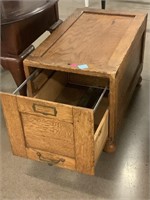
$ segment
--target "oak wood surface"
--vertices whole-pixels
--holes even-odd
[[[19,112],[18,111],[16,96],[4,93],[0,93],[0,96],[2,104],[4,115],[9,136],[12,150],[12,152],[16,155],[24,157],[27,157],[26,153],[24,136]]]
[[[112,16],[93,14],[83,13],[80,17],[71,27],[68,31],[64,33],[62,37],[50,48],[46,49],[43,53],[41,57],[44,62],[49,63],[53,62],[57,64],[59,56],[59,62],[67,63],[88,64],[92,64],[97,66],[95,67],[103,69],[110,57],[114,51],[118,43],[121,39],[124,32],[128,27],[132,20],[132,17],[126,17],[126,18],[119,16],[116,19],[116,16]],[[122,29],[118,28],[123,24]],[[110,44],[108,45],[105,44]]]
[[[54,72],[50,70],[42,70],[42,72],[33,80],[32,81],[33,93],[36,93],[38,90],[39,92],[39,90],[45,83],[52,74]]]
[[[108,97],[103,97],[103,98],[100,103],[96,110],[95,109],[94,116],[94,129],[95,127],[94,131],[96,132],[96,130],[101,122],[107,109],[109,108],[109,97],[107,96]]]
[[[59,71],[53,75],[49,80],[44,76],[42,80],[35,80],[39,86],[39,91],[33,98],[20,96],[2,95],[3,106],[5,111],[7,120],[11,118],[7,106],[11,106],[15,101],[15,108],[17,112],[13,110],[20,124],[17,129],[23,133],[19,137],[22,145],[21,154],[27,151],[27,157],[36,160],[47,161],[53,159],[57,161],[62,157],[65,161],[60,161],[58,166],[70,168],[82,173],[93,175],[95,165],[106,141],[107,152],[114,151],[114,144],[116,131],[122,119],[139,79],[142,70],[146,23],[146,14],[130,13],[120,13],[107,11],[88,9],[79,9],[70,17],[24,61],[26,76],[28,77],[34,67]],[[96,86],[107,86],[109,91],[106,104],[103,104],[103,99],[96,113],[92,109],[77,107],[69,105],[69,99],[66,105],[60,102],[65,98],[63,91],[67,82],[72,83]],[[79,91],[67,90],[68,95],[72,95],[72,98],[82,96]],[[88,68],[82,70],[77,67],[72,67],[70,63],[81,64],[87,64]],[[13,126],[8,121],[8,128],[10,133],[10,137],[14,135]],[[28,83],[29,95],[33,96],[33,92],[32,83]],[[16,151],[15,155],[19,150],[16,144],[12,142]],[[30,130],[31,125],[34,127]]]
[[[62,90],[67,82],[67,74],[65,73],[59,72],[54,73],[53,75],[39,91],[34,97],[40,99],[48,100],[50,101],[54,101],[59,94]]]
[[[78,74],[68,73],[68,81],[69,83],[73,83],[77,85],[77,84],[82,85],[90,86],[99,87],[103,87],[103,88],[109,85],[109,79],[96,77],[86,75],[82,75]]]
[[[69,84],[68,83],[57,97],[55,100],[57,102],[65,104],[77,106],[79,101],[80,101],[85,94],[88,88],[87,87],[83,87]]]
[[[127,106],[127,101],[129,97],[131,88],[132,88],[132,82],[135,76],[139,66],[139,63],[141,63],[141,40],[138,41],[140,42],[135,43],[133,48],[132,51],[130,49],[130,56],[121,68],[121,69],[117,75],[116,80],[116,107],[117,107],[116,112],[117,124],[122,119],[124,112]],[[129,67],[126,67],[127,66]]]
[[[94,151],[95,161],[95,166],[101,153],[106,142],[108,135],[108,111],[107,109],[104,115],[94,136],[94,147],[95,153]]]
[[[65,105],[58,103],[42,100],[34,98],[28,97],[17,96],[18,110],[22,113],[26,113],[35,115],[43,117],[57,119],[62,121],[71,122],[71,123],[73,122],[72,111],[72,107],[68,105]],[[33,107],[34,104],[38,109],[40,106],[40,111],[39,109],[35,111]],[[54,110],[55,112],[55,108],[57,113],[56,115],[57,116],[53,115],[52,116],[53,112],[52,111]],[[47,113],[48,111],[48,109],[50,113]],[[44,110],[46,109],[47,111]],[[52,112],[52,114],[51,113]]]
[[[123,36],[122,40],[119,43],[117,47],[111,57],[108,63],[108,65],[114,65],[115,67],[115,74],[118,73],[119,70],[121,70],[120,65],[121,67],[122,62],[128,57],[130,49],[131,49],[133,44],[139,40],[140,40],[145,28],[146,24],[146,15],[140,16],[142,15],[136,15],[129,27]]]
[[[48,152],[54,153],[70,157],[74,157],[74,148],[73,131],[73,127],[72,123],[62,122],[58,120],[46,118],[28,114],[22,114],[22,116],[21,116],[24,129],[25,140],[28,147],[44,150]]]
[[[126,54],[127,48],[128,50],[142,24],[146,16],[145,14],[139,14],[135,13],[126,14],[114,12],[97,10],[92,11],[91,9],[82,10],[78,10],[60,26],[54,34],[50,37],[38,48],[24,61],[25,66],[33,66],[39,67],[64,71],[68,71],[76,73],[108,77],[117,73],[120,66],[115,64],[120,62]],[[71,67],[68,63],[88,64],[89,68],[84,70],[79,70],[81,69]],[[118,52],[122,55],[116,58]],[[126,45],[123,44],[126,42]]]
[[[71,170],[75,170],[75,160],[71,158],[56,154],[51,153],[49,152],[38,150],[39,149],[26,148],[27,153],[27,157],[30,159],[39,161],[47,163],[51,161],[52,160],[56,161],[62,159],[66,160],[63,162],[58,162],[60,163],[53,165],[56,166],[69,169]],[[37,154],[38,153],[40,153],[42,156],[42,160],[40,160]]]
[[[91,110],[87,109],[77,108],[73,108],[74,126],[74,135],[75,151],[76,169],[77,171],[82,173],[89,174],[93,175],[94,173],[94,124],[93,113]]]
[[[135,87],[135,84],[132,85],[134,79],[138,80],[140,75],[139,73],[136,73],[143,62],[145,35],[146,24],[147,18],[147,14],[143,13],[139,13],[108,11],[93,9],[79,9],[69,18],[65,21],[59,29],[54,33],[53,37],[47,39],[47,42],[44,43],[24,62],[27,69],[30,64],[42,68],[55,69],[61,71],[71,72],[75,74],[73,79],[80,74],[89,76],[100,77],[104,79],[108,76],[109,82],[109,105],[110,109],[109,118],[109,133],[108,142],[111,146],[114,142],[115,134],[127,107],[129,100],[123,102],[118,105],[118,100],[122,95],[121,93],[126,91],[127,99],[131,99],[133,92],[129,92],[129,89],[127,89],[127,85],[133,89],[130,90],[134,91]],[[59,56],[57,58],[64,56],[66,62],[66,57],[71,58],[70,57],[75,55],[74,53],[78,51],[83,55],[85,53],[85,59],[87,62],[90,57],[87,58],[88,51],[90,52],[93,46],[93,51],[94,60],[97,59],[95,47],[100,48],[96,46],[99,45],[104,44],[107,51],[103,58],[99,58],[97,64],[95,61],[95,64],[86,62],[90,68],[82,70],[73,68],[69,65],[72,61],[69,60],[68,63],[63,62],[63,59],[58,59],[56,63],[51,60],[48,61],[48,51],[53,58],[58,52],[59,48],[57,48],[55,52],[51,52],[51,49],[55,50],[55,46],[59,47],[59,41],[61,45],[60,48],[61,49]],[[76,38],[80,39],[80,37],[84,40],[83,36],[85,35],[90,38],[83,44],[82,40],[76,48],[69,52],[68,49],[77,43]],[[96,34],[96,24],[99,24],[98,18],[100,18],[105,22],[100,22],[102,34]],[[69,39],[70,42],[73,37],[75,40],[75,44],[64,42],[68,40],[64,37],[70,32]],[[86,35],[83,23],[79,29],[80,20],[85,22],[88,18],[86,25]],[[93,37],[94,35],[97,39],[97,44],[93,43],[88,49],[88,44],[92,44],[90,42],[94,40]],[[107,58],[103,65],[99,66],[99,60],[104,59]],[[105,23],[108,19],[109,17],[112,25]],[[76,54],[76,61],[81,57]],[[84,35],[81,36],[76,36],[79,32]],[[130,76],[129,77],[130,86],[126,77]],[[84,48],[87,47],[82,53],[80,50]],[[107,28],[108,33],[104,34],[105,30]],[[94,27],[90,28],[90,24],[93,24]],[[111,38],[113,40],[112,43],[108,40]],[[79,81],[84,82],[82,77]],[[138,52],[135,47],[140,48]],[[111,31],[112,36],[108,36]],[[119,22],[120,26],[116,27]],[[73,62],[78,64],[74,59]],[[93,23],[92,23],[92,19],[95,19]],[[78,30],[75,29],[78,25]],[[123,26],[123,32],[120,32],[122,29]],[[142,46],[135,46],[139,44]],[[65,49],[64,53],[61,52]],[[129,69],[126,68],[130,65]],[[91,29],[94,31],[91,33]],[[114,45],[116,41],[116,46]],[[66,51],[68,53],[66,56]],[[132,62],[134,63],[132,67]],[[78,78],[76,80],[78,83]],[[112,18],[115,17],[115,20]],[[134,61],[132,61],[132,57]]]

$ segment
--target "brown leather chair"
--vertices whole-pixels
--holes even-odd
[[[23,59],[34,49],[29,47],[39,36],[53,25],[59,21],[58,4],[58,0],[42,0],[34,1],[36,0],[31,1],[21,0],[23,1],[17,0],[19,1],[1,1],[1,55],[0,60],[1,58],[1,64],[4,69],[8,69],[11,73],[18,87],[25,79],[23,67]],[[19,92],[23,95],[26,95],[26,88],[25,87]]]

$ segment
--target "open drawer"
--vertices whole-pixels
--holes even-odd
[[[1,93],[1,98],[3,110],[8,130],[13,153],[16,155],[35,160],[46,162],[53,165],[74,170],[83,173],[93,175],[95,166],[105,144],[108,134],[108,117],[109,113],[108,106],[108,92],[107,88],[103,89],[99,87],[99,82],[97,78],[83,78],[82,75],[78,75],[55,71],[49,74],[49,78],[44,80],[36,93],[30,93],[30,97],[26,97],[13,94]],[[40,80],[38,76],[42,77],[41,73],[31,82],[37,82],[34,80]]]

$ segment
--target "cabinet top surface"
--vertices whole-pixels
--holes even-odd
[[[86,74],[97,74],[101,75],[108,76],[116,74],[116,73],[128,52],[130,48],[132,43],[138,38],[138,35],[142,35],[145,29],[146,14],[122,13],[110,12],[101,10],[85,9],[78,9],[59,27],[29,56],[24,61],[25,66],[32,66],[53,69],[77,73]]]

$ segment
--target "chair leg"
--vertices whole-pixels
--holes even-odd
[[[85,0],[85,7],[88,7],[89,5],[89,0]]]
[[[105,9],[106,1],[107,0],[101,0],[101,5],[102,9]]]

